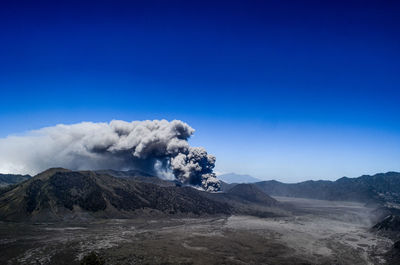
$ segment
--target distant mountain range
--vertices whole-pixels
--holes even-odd
[[[0,174],[0,187],[4,187],[10,185],[16,184],[31,178],[31,176],[30,175],[26,175],[8,174]]]
[[[352,201],[372,203],[400,204],[400,173],[396,172],[388,172],[371,175],[366,175],[356,178],[350,178],[344,177],[334,181],[326,181],[322,180],[316,181],[308,181],[292,184],[288,184],[273,180],[256,182],[255,185],[268,195],[294,197],[327,200]],[[225,191],[232,189],[236,184],[224,184],[222,186]]]
[[[258,182],[261,180],[249,175],[244,175],[232,173],[226,173],[228,174],[223,174],[218,176],[218,178],[226,183],[230,184],[235,183],[251,183]]]

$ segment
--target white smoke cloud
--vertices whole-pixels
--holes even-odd
[[[128,122],[115,120],[108,123],[99,123],[85,122],[69,125],[59,125],[30,132],[23,136],[10,136],[6,138],[0,139],[0,172],[7,173],[36,174],[50,167],[63,167],[75,170],[92,169],[113,169],[120,170],[137,169],[166,178],[173,176],[184,184],[199,186],[206,190],[213,191],[219,190],[220,184],[213,172],[215,157],[207,153],[204,148],[196,147],[189,147],[188,138],[194,133],[194,129],[182,121],[174,120],[170,122],[165,120],[143,121]]]

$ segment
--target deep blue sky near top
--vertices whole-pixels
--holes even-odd
[[[262,179],[274,178],[290,182],[308,179],[335,179],[345,175],[352,177],[360,175],[392,170],[400,171],[400,89],[400,4],[396,1],[95,1],[64,2],[58,1],[2,1],[0,11],[0,137],[62,123],[93,121],[157,119],[182,119],[197,130],[191,144],[204,146],[217,157],[217,170],[223,172],[247,173]]]

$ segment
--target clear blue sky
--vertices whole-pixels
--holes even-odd
[[[345,1],[57,1],[2,1],[0,12],[0,137],[56,124],[89,121],[160,119],[180,119],[189,123],[197,131],[190,143],[203,146],[217,156],[217,171],[245,173],[264,179],[274,178],[290,182],[307,179],[335,179],[345,175],[353,177],[363,174],[400,169],[400,1]]]

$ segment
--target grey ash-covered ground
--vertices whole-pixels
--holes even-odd
[[[87,222],[22,223],[0,223],[0,264],[79,264],[84,257],[93,252],[108,264],[385,264],[385,252],[393,245],[391,240],[370,231],[369,214],[371,210],[358,203],[333,202],[277,197],[278,201],[291,205],[298,210],[287,216],[264,218],[242,215],[186,218],[160,215],[150,212],[144,212],[138,217],[130,219],[100,219]]]

